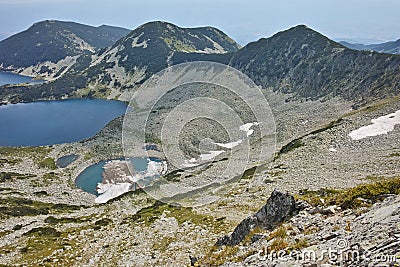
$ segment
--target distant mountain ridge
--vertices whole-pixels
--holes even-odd
[[[61,69],[70,66],[75,63],[77,56],[84,54],[91,54],[101,48],[109,46],[113,44],[123,36],[127,34],[129,30],[121,28],[104,25],[97,27],[90,26],[77,23],[51,20],[46,20],[34,24],[26,30],[10,37],[0,42],[0,65],[2,70],[19,70],[21,72],[30,67],[30,69],[25,73],[33,76],[42,74],[51,76]]]
[[[356,43],[352,43],[344,41],[339,42],[345,46],[351,49],[360,50],[370,50],[382,53],[395,54],[400,54],[400,39],[397,40],[378,44],[371,44],[367,45]]]
[[[133,91],[150,76],[170,65],[199,60],[218,62],[229,65],[245,73],[260,86],[301,98],[316,100],[334,97],[340,97],[361,105],[369,101],[399,94],[400,86],[400,56],[379,53],[371,51],[357,51],[350,49],[303,25],[297,26],[251,43],[242,48],[226,35],[217,29],[209,27],[187,29],[165,22],[150,22],[139,27],[120,39],[112,46],[100,50],[94,55],[80,56],[74,65],[60,78],[51,83],[31,88],[28,92],[15,88],[9,88],[0,92],[14,102],[38,99],[69,97],[101,97],[125,100],[129,99]]]

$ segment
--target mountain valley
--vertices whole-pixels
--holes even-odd
[[[131,31],[107,26],[93,27],[47,21],[33,25],[28,31],[34,32],[36,27],[52,28],[57,25],[69,25],[68,34],[54,34],[49,30],[49,37],[59,36],[55,47],[68,46],[69,51],[55,49],[59,55],[42,55],[25,62],[4,56],[5,45],[19,34],[0,42],[0,63],[3,69],[45,78],[47,83],[35,85],[8,85],[0,87],[1,102],[6,104],[72,98],[102,98],[126,101],[134,111],[145,112],[130,102],[155,74],[166,68],[198,61],[206,61],[235,68],[250,78],[265,98],[271,112],[270,129],[274,134],[268,137],[274,140],[272,156],[263,161],[258,160],[264,135],[261,126],[253,125],[254,132],[247,136],[249,152],[245,171],[239,178],[223,184],[224,190],[206,186],[200,193],[201,197],[218,196],[215,201],[191,207],[190,196],[183,194],[165,202],[154,199],[144,188],[123,194],[103,204],[95,203],[96,196],[76,188],[75,179],[86,168],[98,162],[124,158],[126,154],[124,131],[126,117],[122,116],[111,121],[93,137],[77,142],[35,147],[0,147],[0,217],[0,265],[9,266],[323,266],[372,266],[374,259],[366,259],[362,265],[343,265],[338,261],[285,258],[266,262],[260,259],[270,248],[287,252],[305,249],[319,252],[345,239],[350,247],[357,244],[366,250],[372,248],[373,255],[398,253],[400,227],[398,223],[400,134],[397,120],[387,132],[355,140],[349,135],[354,131],[370,124],[378,118],[400,110],[399,94],[400,82],[400,56],[369,51],[355,51],[335,42],[304,25],[300,25],[248,44],[242,47],[223,32],[213,27],[185,28],[159,21],[146,23]],[[151,110],[146,130],[145,143],[153,149],[143,148],[141,153],[167,161],[161,127],[175,107],[196,98],[213,98],[232,108],[244,123],[255,123],[255,112],[245,100],[223,87],[209,84],[194,86],[184,84],[165,94]],[[237,245],[218,245],[221,239],[273,200],[274,189],[293,195],[297,211],[271,228],[255,227]],[[202,117],[182,130],[180,147],[189,161],[216,149],[214,144],[234,142],[222,127]],[[209,177],[221,177],[220,169],[225,169],[231,152],[246,153],[239,144],[236,148],[221,148],[224,152],[201,166],[181,168],[169,162],[166,178],[172,184],[201,176],[204,171]],[[75,154],[77,159],[65,167],[56,166],[56,159]],[[192,68],[183,68],[172,77],[177,80],[191,72]],[[207,74],[213,77],[219,74],[216,69],[207,70]],[[35,39],[26,49],[38,47]],[[373,221],[381,215],[386,222]],[[347,195],[352,202],[343,202]],[[371,231],[370,235],[363,236],[364,231]]]

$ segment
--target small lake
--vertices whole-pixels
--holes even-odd
[[[110,121],[124,114],[127,108],[126,104],[120,101],[100,99],[71,99],[67,100],[43,101],[28,103],[22,103],[0,106],[0,146],[36,146],[75,142],[94,136],[97,133]]]
[[[35,84],[43,83],[45,81],[41,80],[35,80],[31,77],[21,75],[9,72],[6,72],[0,71],[0,86],[8,84],[12,85],[13,84],[20,84],[24,83]]]
[[[103,167],[109,160],[105,161],[102,161],[96,164],[92,165],[88,167],[82,172],[78,176],[75,181],[75,185],[79,188],[88,193],[93,194],[97,196],[99,195],[96,190],[97,184],[102,182],[102,175],[104,171]],[[147,170],[148,162],[148,158],[129,158],[129,160],[133,165],[136,171],[143,172]],[[159,162],[162,161],[154,158],[150,158],[151,161],[157,161]],[[118,159],[121,160],[123,159]]]
[[[66,167],[72,163],[79,158],[79,156],[74,154],[70,155],[69,155],[58,158],[56,162],[56,165],[61,168],[65,168]]]

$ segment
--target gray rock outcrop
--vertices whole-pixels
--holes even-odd
[[[257,212],[253,215],[245,219],[236,227],[231,235],[227,235],[217,241],[216,245],[220,246],[223,245],[233,246],[239,244],[251,231],[257,227],[264,228],[268,230],[271,230],[278,224],[285,221],[291,217],[296,214],[299,208],[296,204],[294,197],[287,193],[283,193],[276,190],[273,191],[266,204]]]

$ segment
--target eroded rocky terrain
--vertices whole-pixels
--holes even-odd
[[[194,208],[177,207],[157,202],[143,192],[129,193],[106,204],[98,205],[94,202],[95,196],[76,188],[73,181],[83,169],[96,162],[123,156],[120,141],[122,118],[116,119],[93,138],[77,143],[35,148],[2,148],[1,213],[0,263],[13,266],[108,266],[112,264],[120,266],[190,266],[190,256],[196,257],[200,263],[210,256],[218,239],[234,230],[237,224],[242,220],[262,207],[274,189],[299,194],[299,190],[318,190],[324,188],[348,188],[397,175],[399,169],[398,152],[398,127],[387,134],[355,141],[348,136],[351,131],[370,123],[371,119],[394,112],[399,109],[397,98],[388,99],[357,110],[351,110],[351,103],[336,98],[325,102],[299,100],[286,102],[287,96],[276,93],[266,93],[274,114],[277,127],[277,150],[274,161],[254,164],[259,167],[254,177],[250,175],[231,185],[221,198],[210,204]],[[325,238],[328,232],[339,227],[340,233],[331,240],[332,244],[342,237],[350,240],[352,244],[367,238],[370,247],[382,245],[382,240],[361,236],[363,229],[369,228],[369,218],[381,210],[395,206],[398,200],[392,197],[361,216],[355,211],[333,210],[329,216],[319,213],[309,213],[313,208],[306,209],[287,223],[295,225],[296,221],[319,228],[310,234],[304,229],[293,227],[292,231],[307,239],[307,244],[318,246],[327,245]],[[264,231],[256,243],[237,245],[223,252],[217,263],[235,266],[246,264],[253,266],[263,266],[260,260],[245,256],[267,245],[269,233]],[[53,160],[68,154],[76,154],[80,157],[66,168],[56,168]],[[358,226],[353,232],[342,230],[349,220]],[[393,229],[380,228],[379,224],[373,226],[384,235],[397,232]],[[385,215],[388,221],[397,218],[386,212]]]

